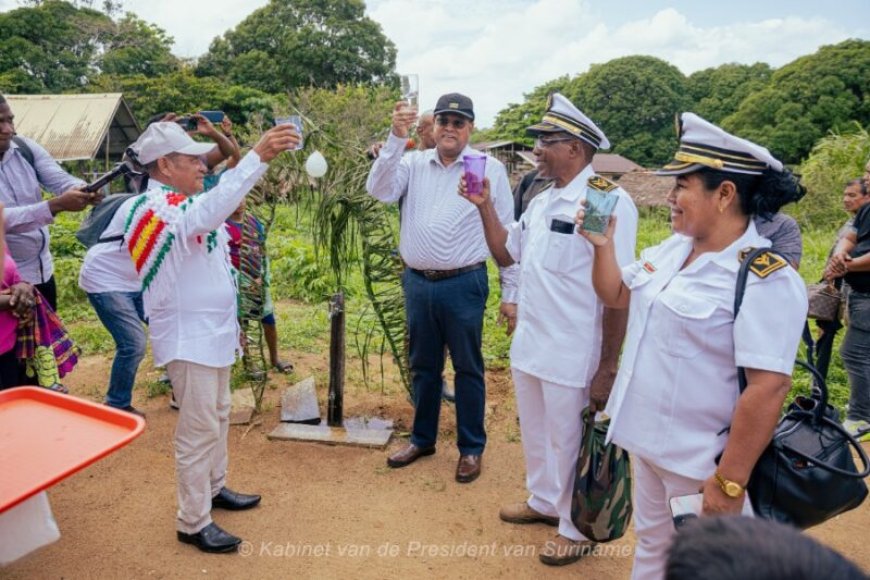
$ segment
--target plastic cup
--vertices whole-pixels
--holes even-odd
[[[609,224],[610,218],[619,199],[618,195],[609,192],[605,192],[588,187],[586,195],[585,215],[582,226],[583,230],[593,233],[604,234]]]
[[[297,146],[289,149],[290,150],[301,150],[304,145],[302,119],[300,115],[291,115],[284,117],[275,117],[274,121],[276,126],[278,125],[293,124],[300,137],[300,140]]]
[[[418,109],[419,99],[419,75],[415,74],[411,74],[407,75],[402,75],[400,78],[401,88],[403,99],[407,100],[410,107],[416,110]]]
[[[470,195],[480,195],[483,191],[483,181],[485,174],[486,156],[480,155],[466,155],[462,158],[464,167],[466,183],[466,192]]]

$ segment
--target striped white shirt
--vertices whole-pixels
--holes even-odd
[[[441,162],[436,149],[404,153],[406,140],[391,133],[369,174],[366,186],[370,195],[383,202],[392,203],[404,198],[401,215],[400,254],[409,268],[421,270],[452,270],[485,261],[490,255],[485,239],[480,215],[476,207],[457,194],[459,181],[464,172],[461,155],[480,153],[467,146],[455,163],[445,166]],[[493,157],[487,156],[486,175],[489,179],[492,199],[501,221],[506,227],[513,223],[513,199],[504,164]],[[515,303],[519,271],[517,265],[499,269],[503,302]]]

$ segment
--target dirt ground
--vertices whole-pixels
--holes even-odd
[[[543,525],[519,526],[502,523],[497,516],[500,504],[525,499],[523,459],[509,374],[503,371],[488,373],[488,442],[481,478],[471,484],[457,484],[453,478],[456,460],[454,407],[444,403],[438,453],[404,469],[392,470],[384,465],[387,453],[403,444],[413,413],[403,394],[383,394],[348,385],[344,417],[377,416],[396,420],[397,432],[387,451],[305,443],[268,441],[266,436],[278,422],[278,398],[289,378],[271,377],[278,389],[267,390],[267,410],[250,426],[231,427],[229,486],[236,490],[263,494],[262,506],[249,512],[215,511],[215,522],[245,540],[239,554],[208,555],[175,540],[175,493],[172,439],[176,413],[169,408],[167,395],[146,400],[139,388],[135,405],[147,412],[147,428],[142,436],[125,448],[51,488],[49,497],[62,534],[58,542],[35,552],[0,571],[0,578],[281,578],[519,578],[584,576],[602,580],[628,577],[635,539],[631,533],[595,555],[559,570],[543,566],[536,556],[555,531]],[[870,546],[864,537],[870,527],[870,502],[811,531],[811,535],[870,570]],[[98,400],[107,377],[109,360],[102,356],[85,357],[67,382],[75,395]],[[322,358],[291,352],[297,367],[295,378],[324,375],[327,366]],[[156,375],[146,361],[139,379],[154,379]],[[326,393],[318,386],[323,414]]]

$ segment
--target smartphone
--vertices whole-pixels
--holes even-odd
[[[703,510],[703,493],[672,497],[669,501],[670,508],[675,528],[679,529],[682,526],[687,522],[700,516]]]
[[[214,124],[218,124],[222,122],[225,116],[225,113],[221,111],[201,111],[198,113],[207,119]]]

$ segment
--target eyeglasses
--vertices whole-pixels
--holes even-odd
[[[575,138],[565,137],[567,138],[543,139],[539,138],[535,140],[535,147],[543,149],[554,145],[561,142],[566,142],[573,141]]]
[[[443,116],[437,116],[436,119],[436,123],[440,126],[444,127],[450,125],[455,129],[462,129],[467,125],[467,120],[462,118],[455,118],[451,119]]]

